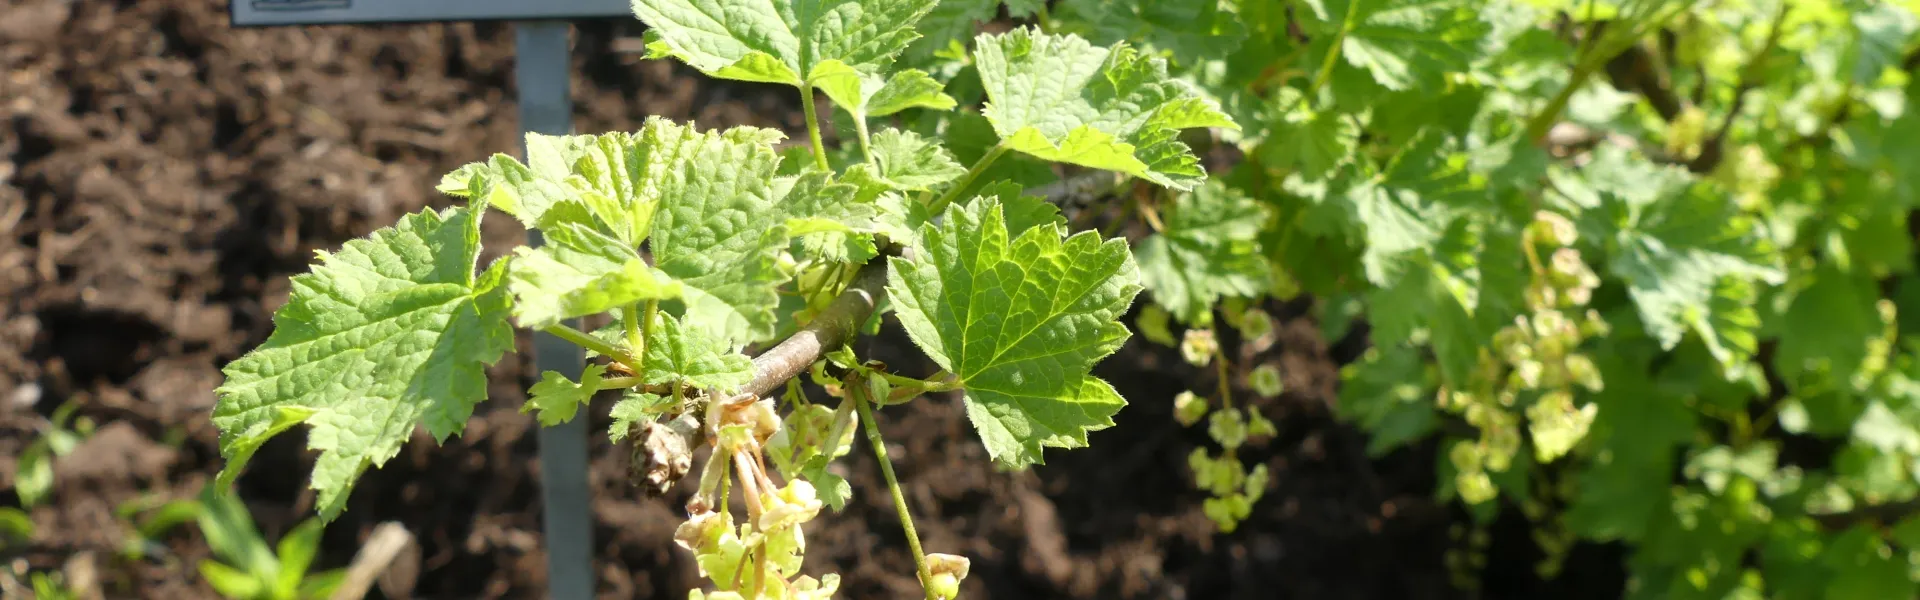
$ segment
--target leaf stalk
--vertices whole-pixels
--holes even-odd
[[[871,149],[869,128],[865,116],[856,114],[854,117],[859,146],[865,163],[873,167],[877,170],[879,166],[876,161]]]
[[[929,206],[929,212],[936,215],[940,213],[963,193],[990,167],[1003,155],[1010,150],[1003,141],[992,148],[975,163],[965,175]]]
[[[616,347],[579,330],[564,324],[556,324],[543,328],[543,331],[588,350],[607,356],[629,367],[637,372],[641,370],[640,361],[630,354]]]
[[[907,504],[888,455],[882,435],[873,416],[867,390],[863,383],[855,382],[849,388],[849,401],[854,402],[870,445],[873,449],[891,496],[916,566],[917,573],[927,600],[936,600],[931,588],[932,574],[910,515]]]
[[[1330,80],[1332,72],[1341,54],[1341,49],[1347,36],[1352,29],[1362,0],[1353,0],[1349,3],[1347,12],[1343,19],[1341,27],[1336,34],[1329,47],[1321,68],[1314,77],[1306,94],[1303,95],[1303,100],[1314,95]]]
[[[810,142],[816,165],[821,170],[832,170],[827,159],[816,108],[814,97],[814,91],[811,85],[801,86],[801,98]]]

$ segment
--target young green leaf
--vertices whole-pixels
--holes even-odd
[[[872,149],[877,166],[879,179],[895,189],[914,191],[927,191],[952,181],[966,173],[966,168],[960,165],[946,149],[934,141],[923,138],[916,133],[886,128],[873,136]]]
[[[918,36],[913,26],[934,7],[938,0],[768,0],[752,2],[733,0],[632,0],[632,10],[649,28],[646,34],[649,58],[675,57],[712,77],[793,85],[799,87],[818,85],[821,78],[845,69],[871,73],[880,70]]]
[[[504,154],[495,154],[486,161],[467,164],[444,177],[437,190],[474,201],[476,205],[491,206],[517,218],[529,229],[537,226],[545,212],[553,205],[574,196],[574,192],[563,184],[567,174],[564,169],[554,173],[538,173],[515,158]]]
[[[627,439],[634,424],[650,421],[663,414],[674,405],[670,398],[648,393],[637,392],[629,390],[623,396],[610,410],[610,417],[614,420],[609,429],[609,438],[614,443],[619,443]]]
[[[778,209],[787,216],[786,227],[789,234],[799,239],[797,258],[813,258],[842,263],[861,264],[878,255],[872,236],[878,230],[876,219],[880,212],[880,197],[888,192],[888,185],[875,179],[866,165],[855,165],[842,181],[836,182],[830,172],[810,171],[795,178],[782,179],[778,185],[787,187]]]
[[[655,118],[649,120],[636,141],[662,158],[646,191],[661,198],[649,242],[656,268],[682,284],[688,326],[730,345],[756,341],[772,335],[778,301],[776,286],[785,279],[775,262],[779,251],[787,244],[788,235],[774,184],[779,158],[771,145],[782,136],[776,131],[741,126],[721,132],[700,130]]]
[[[1002,34],[980,36],[976,41],[975,60],[990,102],[983,110],[1005,148],[1048,160],[1126,173],[1181,190],[1193,189],[1206,175],[1190,148],[1177,139],[1179,130],[1200,127],[1238,127],[1212,103],[1168,76],[1164,59],[1147,56],[1123,45],[1108,48],[1096,47],[1076,35],[1056,36],[1022,28]]]
[[[529,398],[521,409],[521,413],[537,411],[537,417],[542,426],[550,427],[571,421],[577,413],[579,407],[590,402],[598,388],[606,369],[605,365],[589,364],[583,369],[580,383],[575,383],[562,374],[551,371],[543,372],[541,381],[529,388]]]
[[[486,398],[485,368],[513,346],[503,273],[497,266],[477,278],[474,271],[479,249],[478,207],[418,212],[364,239],[349,241],[338,254],[323,254],[311,273],[294,277],[291,300],[275,313],[275,330],[264,344],[227,366],[212,418],[221,431],[221,452],[228,462],[220,474],[220,484],[230,484],[256,449],[269,438],[303,421],[310,425],[309,447],[320,451],[311,480],[324,518],[339,514],[356,477],[370,465],[379,466],[395,455],[421,421],[439,441],[462,430],[475,404]]]
[[[444,178],[438,189],[457,196],[479,199],[520,219],[528,227],[546,228],[549,223],[565,220],[601,228],[628,246],[637,246],[649,233],[653,215],[660,198],[654,181],[676,157],[674,148],[648,136],[644,128],[641,134],[616,133],[554,136],[530,133],[525,137],[529,161],[525,164],[501,153],[484,162],[467,164]],[[584,210],[570,210],[563,217],[547,213],[570,205]]]
[[[746,384],[753,376],[753,362],[746,356],[730,351],[718,340],[710,337],[696,329],[684,327],[678,319],[666,314],[658,314],[648,333],[643,381],[649,384],[665,384],[679,382],[699,389],[731,390]]]
[[[1112,416],[1126,403],[1107,383],[1088,374],[1093,363],[1116,350],[1130,334],[1118,321],[1140,289],[1138,270],[1122,240],[1103,241],[1091,231],[1063,238],[1064,229],[1054,223],[1035,225],[1012,235],[1001,199],[982,196],[963,206],[949,206],[940,224],[923,225],[913,259],[891,259],[889,293],[901,322],[919,347],[965,386],[967,413],[995,461],[1015,467],[1041,462],[1043,447],[1084,447],[1087,432],[1112,426]]]
[[[1257,297],[1266,288],[1268,267],[1260,251],[1258,236],[1267,219],[1265,207],[1240,192],[1211,181],[1160,212],[1166,228],[1142,241],[1136,251],[1144,283],[1158,302],[1186,324],[1196,323],[1223,296]]]
[[[682,285],[647,265],[632,247],[576,221],[552,224],[543,230],[546,244],[538,248],[520,247],[508,267],[508,288],[515,298],[514,313],[521,325],[532,328],[546,327],[565,319],[601,313],[639,301],[676,299],[680,296]]]
[[[936,110],[952,110],[958,103],[943,91],[944,85],[918,69],[906,69],[895,72],[888,78],[861,72],[840,63],[826,63],[816,70],[816,84],[838,106],[856,120],[887,116],[912,108],[926,108]]]
[[[1587,443],[1611,459],[1591,464],[1577,477],[1584,491],[1574,500],[1566,515],[1570,529],[1597,539],[1640,539],[1661,520],[1669,506],[1676,451],[1694,433],[1697,419],[1686,405],[1660,393],[1646,376],[1646,358],[1631,356],[1617,343],[1594,354],[1608,384],[1593,400],[1600,408]]]

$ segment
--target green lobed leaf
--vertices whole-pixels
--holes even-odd
[[[1920,29],[1920,20],[1908,9],[1890,3],[1866,3],[1850,16],[1850,23],[1858,36],[1849,56],[1852,62],[1851,75],[1856,84],[1870,85],[1877,81],[1884,70],[1890,67],[1898,68],[1903,55]]]
[[[1432,401],[1436,380],[1416,352],[1403,346],[1378,346],[1367,351],[1360,360],[1341,368],[1340,400],[1337,406],[1342,417],[1358,423],[1370,433],[1366,453],[1376,457],[1425,437],[1439,426],[1439,416]]]
[[[529,397],[520,412],[537,412],[537,417],[542,426],[555,426],[572,420],[581,406],[589,403],[598,389],[607,367],[597,364],[589,364],[583,370],[580,382],[576,383],[560,373],[548,371],[542,373],[542,379],[528,390]]]
[[[952,110],[958,102],[943,92],[944,85],[918,69],[903,69],[884,79],[876,75],[861,72],[838,62],[830,62],[817,69],[816,84],[838,106],[855,119],[889,116],[911,108],[924,108],[936,110]]]
[[[1480,17],[1481,3],[1461,0],[1308,0],[1312,16],[1306,26],[1315,38],[1339,40],[1337,51],[1344,63],[1370,75],[1373,81],[1390,90],[1438,87],[1447,72],[1463,72],[1477,55],[1490,27]]]
[[[264,344],[226,366],[213,415],[225,464],[219,483],[229,485],[256,449],[271,437],[301,422],[309,424],[308,447],[320,451],[311,480],[323,518],[340,513],[354,481],[367,467],[385,464],[423,421],[438,441],[462,430],[475,405],[486,398],[485,368],[514,346],[501,267],[476,277],[474,271],[479,249],[479,215],[469,208],[455,208],[440,212],[422,211],[363,239],[351,241],[337,254],[322,253],[311,273],[294,277],[291,299],[275,313],[275,330]]]
[[[686,324],[732,346],[760,340],[773,334],[778,297],[776,288],[785,278],[775,261],[789,239],[774,177],[780,159],[771,145],[782,136],[776,131],[747,127],[705,132],[652,117],[637,136],[636,145],[652,148],[661,160],[648,189],[660,198],[649,244],[656,269],[682,283]]]
[[[1096,43],[1107,44],[1137,42],[1147,49],[1168,53],[1181,67],[1191,67],[1204,61],[1218,59],[1233,54],[1247,38],[1247,32],[1233,12],[1221,9],[1222,2],[1218,0],[1195,0],[1176,2],[1157,0],[1061,0],[1053,15],[1065,25],[1064,31],[1083,35]]]
[[[1088,374],[1093,363],[1116,350],[1130,334],[1118,321],[1140,289],[1138,269],[1122,240],[1103,241],[1091,231],[1063,238],[1064,228],[1052,223],[1033,225],[1020,234],[1009,234],[1009,216],[999,198],[985,197],[948,208],[939,224],[923,225],[913,259],[892,258],[888,291],[900,320],[918,346],[965,386],[967,413],[995,461],[1015,468],[1040,462],[1043,447],[1073,448],[1086,445],[1086,433],[1113,425],[1112,416],[1126,403],[1107,383]]]
[[[609,438],[614,443],[620,443],[626,439],[634,425],[646,421],[650,421],[663,414],[673,407],[672,398],[628,390],[610,410],[610,417],[614,420],[609,428]]]
[[[495,208],[514,216],[529,228],[536,226],[546,211],[553,205],[573,196],[573,192],[562,183],[568,174],[563,170],[556,173],[538,173],[518,160],[504,154],[495,154],[486,161],[465,165],[444,177],[438,190],[474,201],[478,204]]]
[[[698,329],[683,327],[680,321],[669,315],[659,313],[648,331],[644,371],[640,375],[646,384],[668,384],[678,382],[698,389],[734,390],[752,380],[754,371],[751,359],[739,353],[730,351],[721,341],[707,336]]]
[[[1361,259],[1366,279],[1376,285],[1392,285],[1401,275],[1397,272],[1409,254],[1420,255],[1432,253],[1454,222],[1463,212],[1461,208],[1477,196],[1475,186],[1461,165],[1446,150],[1444,135],[1427,134],[1409,143],[1385,173],[1361,181],[1336,198],[1335,205],[1342,210],[1350,228],[1355,223],[1362,229],[1366,243]]]
[[[1266,289],[1269,267],[1260,251],[1258,236],[1268,217],[1265,207],[1245,195],[1218,182],[1209,182],[1161,211],[1164,229],[1142,241],[1135,251],[1145,287],[1153,293],[1155,301],[1185,323],[1196,324],[1222,296],[1256,297]]]
[[[537,329],[555,324],[565,319],[602,313],[642,300],[668,300],[680,297],[682,285],[647,264],[632,247],[578,222],[553,223],[543,229],[544,245],[538,248],[519,247],[508,266],[507,287],[514,297],[514,315],[522,326]]]
[[[529,132],[525,139],[529,161],[524,164],[509,156],[497,153],[487,161],[468,164],[444,177],[438,189],[454,195],[481,200],[520,219],[528,228],[546,228],[550,223],[568,221],[597,227],[629,246],[636,246],[647,237],[659,199],[655,181],[674,159],[674,148],[664,148],[642,135],[618,132],[596,135],[547,135]],[[565,216],[548,214],[555,210],[564,210]]]
[[[1594,457],[1576,477],[1582,492],[1575,497],[1566,517],[1569,529],[1597,540],[1641,540],[1667,510],[1676,455],[1694,432],[1698,418],[1680,399],[1663,393],[1647,379],[1649,357],[1618,341],[1593,353],[1607,386],[1592,399],[1599,409],[1586,443],[1597,449]]]
[[[1023,27],[1003,34],[987,34],[976,38],[975,59],[989,102],[983,110],[1005,148],[1043,159],[1126,173],[1175,189],[1188,190],[1198,185],[1206,175],[1190,148],[1177,139],[1180,130],[1201,127],[1238,128],[1217,106],[1168,76],[1164,59],[1147,56],[1125,46],[1100,48],[1075,35],[1049,35]]]
[[[854,165],[839,182],[828,172],[811,171],[791,179],[783,179],[779,184],[787,187],[779,206],[787,216],[786,225],[788,233],[798,239],[796,258],[810,258],[848,264],[863,264],[878,254],[873,235],[885,230],[881,220],[883,197],[893,196],[887,183],[876,178],[868,165]]]
[[[1760,283],[1780,283],[1785,275],[1771,264],[1769,248],[1753,233],[1752,222],[1734,212],[1734,207],[1722,199],[1693,192],[1655,206],[1634,223],[1614,234],[1621,251],[1610,260],[1610,272],[1624,280],[1650,334],[1669,350],[1689,331],[1696,333],[1724,368],[1742,363],[1757,350],[1759,317],[1755,309]]]
[[[966,173],[966,168],[960,165],[946,149],[935,141],[924,138],[915,133],[888,128],[873,135],[872,150],[880,179],[896,189],[915,191],[928,191],[954,180]]]
[[[1267,130],[1257,150],[1259,158],[1266,166],[1292,170],[1309,180],[1318,181],[1331,176],[1335,168],[1352,159],[1358,142],[1360,130],[1352,116],[1331,110],[1315,110],[1305,101],[1304,94],[1293,88],[1282,88],[1267,105]]]
[[[996,15],[1002,0],[941,0],[918,24],[917,30],[924,36],[913,41],[900,57],[902,63],[915,66],[924,66],[933,62],[937,54],[959,44],[961,40],[969,39],[975,34],[980,23],[992,20]]]
[[[1824,265],[1805,275],[1811,279],[1810,284],[1793,296],[1792,302],[1781,322],[1780,343],[1773,362],[1790,383],[1807,371],[1824,370],[1843,381],[1853,376],[1866,360],[1872,346],[1887,326],[1874,304],[1879,295],[1872,280],[1842,272],[1830,265]]]
[[[1467,385],[1478,362],[1480,349],[1486,345],[1488,336],[1478,324],[1475,305],[1469,297],[1471,285],[1438,261],[1424,256],[1412,256],[1404,261],[1407,266],[1395,269],[1394,282],[1373,289],[1368,296],[1368,318],[1373,325],[1372,338],[1375,345],[1383,346],[1408,342],[1416,331],[1425,331],[1445,383],[1455,387]]]
[[[870,73],[887,64],[919,36],[913,26],[934,7],[938,0],[632,0],[633,13],[646,24],[649,58],[675,57],[712,77],[803,86],[813,84],[837,67],[821,65],[836,62],[838,67]]]

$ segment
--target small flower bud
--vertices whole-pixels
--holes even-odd
[[[1197,366],[1204,366],[1210,363],[1218,348],[1214,333],[1211,329],[1190,329],[1185,332],[1181,346],[1181,351],[1184,359],[1191,364]]]
[[[1536,213],[1535,220],[1530,226],[1534,239],[1538,243],[1550,246],[1564,246],[1571,245],[1576,242],[1578,238],[1577,229],[1571,221],[1557,213],[1543,210]]]

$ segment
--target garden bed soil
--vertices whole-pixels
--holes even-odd
[[[295,275],[314,255],[422,207],[448,204],[432,190],[442,172],[516,145],[511,26],[494,23],[233,29],[220,2],[7,0],[0,5],[0,308],[0,490],[0,505],[19,506],[11,491],[15,459],[56,407],[69,402],[100,427],[76,452],[58,461],[52,498],[29,512],[39,532],[29,545],[6,548],[5,560],[47,570],[91,562],[91,582],[109,598],[214,598],[191,566],[210,552],[190,526],[163,537],[167,551],[136,560],[116,557],[132,528],[115,508],[138,498],[190,499],[221,467],[209,412],[221,365],[263,341]],[[1212,386],[1211,376],[1138,337],[1097,369],[1131,401],[1115,428],[1092,435],[1091,449],[1049,452],[1047,465],[1017,474],[992,467],[954,397],[934,397],[881,415],[919,529],[929,549],[971,557],[968,598],[1455,598],[1442,559],[1457,512],[1432,500],[1434,452],[1427,446],[1370,461],[1361,434],[1331,418],[1338,365],[1356,353],[1351,342],[1336,354],[1296,303],[1272,308],[1283,317],[1277,345],[1256,360],[1280,366],[1287,391],[1276,400],[1253,400],[1282,432],[1246,454],[1272,470],[1272,486],[1237,533],[1215,533],[1186,467],[1189,451],[1207,441],[1202,428],[1182,429],[1170,419],[1171,398],[1188,385]],[[394,590],[420,598],[543,598],[545,578],[533,419],[520,413],[526,365],[512,357],[494,368],[490,396],[464,434],[437,448],[423,432],[389,464],[362,477],[343,516],[326,529],[320,567],[344,567],[377,524],[397,520],[419,540],[419,553],[401,563]],[[637,35],[637,23],[598,20],[577,26],[573,91],[580,131],[633,129],[649,114],[696,121],[704,126],[756,125],[803,130],[788,90],[709,81],[676,64],[615,52],[616,40]],[[606,598],[678,598],[699,581],[689,557],[670,540],[686,485],[664,500],[646,500],[627,482],[627,454],[597,436],[591,473],[599,591]],[[913,566],[865,442],[843,464],[858,497],[844,513],[826,515],[810,527],[809,573],[840,572],[847,598],[913,598]],[[237,487],[270,539],[314,513],[303,435],[290,432],[255,455]],[[496,253],[521,236],[517,223],[490,219],[485,232]],[[892,357],[911,345],[891,326],[862,349]],[[1503,560],[1491,573],[1529,571],[1522,550]],[[606,427],[604,402],[594,414],[596,432]]]

